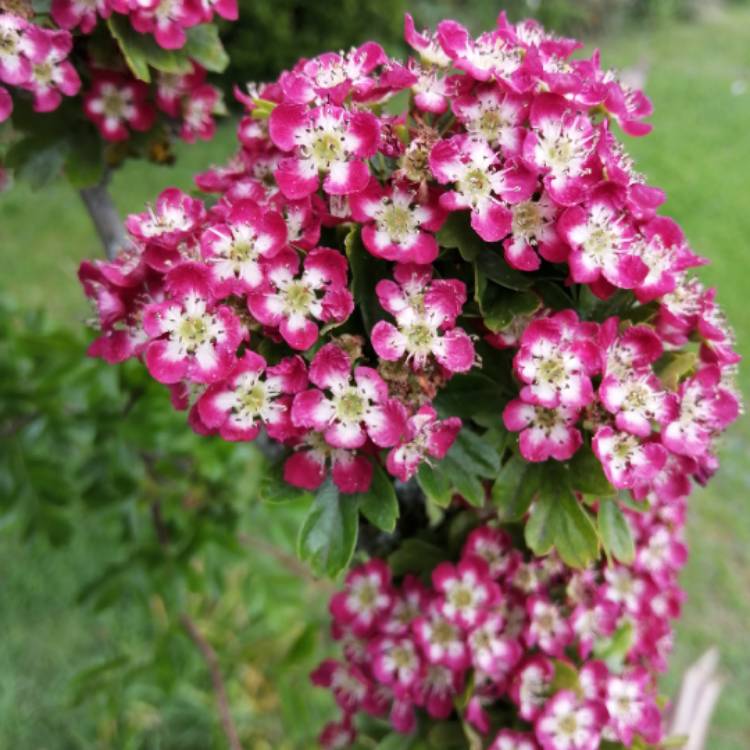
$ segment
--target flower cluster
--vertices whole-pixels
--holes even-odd
[[[717,440],[742,408],[733,379],[738,361],[732,333],[714,297],[692,273],[704,261],[693,253],[676,222],[657,213],[666,196],[639,176],[614,131],[645,136],[651,104],[600,65],[599,55],[576,59],[577,42],[549,35],[533,22],[511,25],[502,14],[495,29],[474,39],[457,22],[443,21],[434,32],[420,32],[407,15],[406,39],[416,55],[401,63],[374,43],[301,61],[273,82],[236,93],[247,110],[238,127],[239,152],[229,161],[195,177],[205,201],[172,188],[126,222],[130,243],[113,262],[85,262],[79,276],[96,309],[100,331],[89,352],[112,363],[140,357],[197,432],[251,441],[263,434],[277,445],[285,482],[312,491],[331,479],[340,491],[380,502],[386,477],[422,488],[445,561],[424,579],[393,572],[377,557],[353,571],[330,607],[345,659],[323,663],[313,680],[331,688],[344,716],[320,737],[324,747],[348,747],[354,740],[356,715],[388,716],[395,730],[409,732],[423,720],[458,722],[487,737],[492,750],[595,750],[601,741],[656,743],[662,735],[654,675],[663,669],[681,599],[675,580],[686,554],[682,534],[685,499],[694,480],[704,483],[718,467]],[[444,553],[456,540],[452,522],[467,504],[481,506],[489,495],[501,506],[508,475],[520,475],[520,490],[508,501],[519,523],[557,499],[543,493],[567,493],[550,511],[572,522],[540,524],[551,541],[486,524],[471,533],[457,562]],[[184,90],[199,90],[200,74],[159,82],[159,106],[169,112]],[[634,538],[635,554],[610,549],[603,526],[609,516]],[[199,96],[190,96],[193,135],[208,127]],[[121,127],[139,128],[144,115],[135,104]],[[573,529],[581,533],[565,547],[556,538]],[[405,522],[390,545],[415,533]],[[599,561],[600,543],[613,557]],[[492,511],[474,510],[480,524]],[[315,532],[316,546],[331,529]]]
[[[358,714],[387,718],[396,732],[414,732],[422,716],[433,722],[463,721],[482,736],[492,750],[595,750],[603,739],[630,747],[636,736],[651,745],[661,741],[663,730],[655,675],[664,669],[672,640],[671,621],[678,616],[683,595],[675,580],[687,557],[683,533],[685,497],[677,492],[652,496],[649,512],[626,511],[637,545],[633,566],[601,565],[573,572],[553,556],[531,559],[514,546],[508,533],[493,525],[480,526],[467,535],[458,562],[441,562],[432,572],[428,582],[410,573],[394,578],[387,562],[376,558],[351,570],[344,588],[331,599],[332,635],[341,644],[342,660],[326,659],[312,674],[313,683],[331,690],[343,718],[327,726],[320,739],[323,748],[349,747],[356,734],[355,719]]]
[[[237,19],[237,0],[165,0],[149,2],[122,0],[53,0],[48,11],[25,17],[9,12],[0,12],[0,123],[12,115],[15,98],[31,97],[34,112],[47,113],[57,110],[65,97],[74,97],[82,93],[82,111],[106,141],[126,140],[132,131],[149,131],[160,121],[170,126],[183,140],[210,139],[215,131],[213,116],[224,112],[221,91],[206,81],[206,70],[188,56],[170,61],[171,69],[184,68],[185,73],[159,72],[152,86],[131,75],[129,55],[137,54],[113,30],[107,54],[102,53],[102,39],[91,36],[100,19],[107,19],[112,13],[128,15],[133,33],[152,33],[158,44],[168,50],[187,49],[185,29],[212,21],[215,13],[227,19]],[[82,78],[86,83],[86,90],[82,92]]]

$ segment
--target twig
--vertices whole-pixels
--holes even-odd
[[[108,260],[113,260],[119,251],[130,244],[121,218],[108,190],[109,175],[108,171],[97,185],[81,189],[79,193],[97,232]]]
[[[228,741],[230,750],[243,750],[235,724],[230,711],[229,702],[216,653],[213,648],[208,642],[188,615],[180,614],[180,621],[187,634],[199,650],[208,668],[212,684],[213,691],[223,731]]]

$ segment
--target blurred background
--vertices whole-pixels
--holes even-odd
[[[84,358],[89,313],[75,278],[79,261],[102,253],[74,189],[60,182],[35,193],[22,184],[0,195],[0,743],[0,748],[47,750],[105,748],[197,750],[223,747],[205,663],[181,626],[180,617],[188,614],[215,647],[245,748],[253,750],[310,748],[332,704],[307,685],[307,672],[326,651],[325,606],[329,584],[312,581],[294,559],[294,538],[302,509],[293,503],[272,507],[256,500],[264,465],[253,449],[195,437],[169,405],[167,394],[134,363],[116,369]],[[625,68],[655,102],[654,133],[627,143],[640,171],[669,194],[666,210],[682,223],[696,251],[713,262],[700,273],[705,282],[719,287],[719,299],[736,329],[742,355],[750,353],[748,164],[750,153],[750,3],[703,0],[509,0],[503,5],[513,19],[533,15],[555,30],[582,36],[590,46],[602,46],[605,65]],[[728,435],[722,451],[723,468],[709,487],[692,496],[689,527],[691,557],[682,579],[688,598],[663,692],[673,697],[683,669],[713,643],[720,646],[726,683],[707,746],[711,750],[750,749],[750,473],[747,467],[750,427],[743,419]],[[299,57],[377,39],[392,52],[401,52],[402,13],[409,9],[422,27],[449,15],[478,30],[492,26],[501,4],[484,0],[241,0],[241,21],[225,31],[232,63],[225,84],[272,78]],[[169,184],[190,190],[192,174],[227,158],[235,148],[234,123],[229,120],[210,144],[180,147],[175,167],[130,163],[113,177],[112,190],[122,213],[139,210]],[[745,367],[740,378],[746,400],[750,394],[750,368]]]

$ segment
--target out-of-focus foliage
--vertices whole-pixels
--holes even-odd
[[[169,406],[167,392],[148,378],[140,365],[109,368],[85,357],[84,338],[3,304],[0,308],[0,518],[4,534],[42,534],[58,547],[59,564],[63,566],[72,540],[85,544],[87,534],[75,535],[79,526],[96,527],[97,544],[75,603],[92,611],[102,632],[121,619],[133,624],[126,636],[113,637],[101,653],[94,651],[70,684],[66,699],[73,707],[85,703],[93,721],[80,729],[74,748],[111,747],[187,750],[223,747],[207,667],[185,630],[184,617],[189,617],[217,653],[243,743],[250,749],[309,747],[328,711],[327,696],[300,690],[325,641],[324,596],[289,552],[306,507],[290,506],[267,508],[254,501],[264,461],[252,448],[194,436]]]
[[[698,0],[501,0],[347,0],[276,0],[272,2],[240,0],[240,21],[227,26],[223,38],[232,62],[226,76],[232,82],[262,81],[277,77],[280,70],[290,67],[301,56],[311,56],[327,50],[347,49],[368,39],[377,39],[392,53],[402,46],[403,16],[406,11],[413,13],[418,26],[432,26],[445,17],[455,18],[476,31],[492,26],[500,10],[504,9],[512,20],[535,16],[547,27],[561,33],[586,34],[616,31],[628,25],[692,17],[698,6]]]

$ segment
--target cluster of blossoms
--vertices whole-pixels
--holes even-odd
[[[396,732],[413,733],[422,717],[433,723],[463,721],[482,737],[490,750],[596,750],[603,739],[630,747],[635,737],[653,746],[664,738],[655,674],[665,669],[672,641],[671,621],[679,615],[683,595],[675,580],[687,554],[683,538],[685,496],[675,487],[652,493],[649,512],[626,511],[637,546],[633,566],[597,565],[581,571],[568,569],[555,555],[528,559],[513,543],[505,531],[493,525],[482,525],[467,536],[458,561],[438,564],[428,581],[408,573],[394,580],[387,562],[376,558],[351,570],[343,589],[331,599],[332,635],[341,644],[342,660],[327,659],[312,674],[313,683],[331,690],[343,717],[325,727],[320,739],[323,748],[345,748],[355,741],[357,714],[387,718]]]
[[[548,35],[533,21],[512,25],[501,15],[495,29],[474,39],[457,22],[445,21],[433,32],[419,32],[407,15],[406,39],[417,55],[402,64],[374,43],[301,61],[274,82],[237,93],[248,109],[237,130],[241,147],[229,163],[196,176],[206,201],[169,188],[145,211],[126,220],[131,244],[112,262],[85,262],[79,276],[97,311],[100,333],[89,352],[111,363],[140,357],[198,433],[247,442],[263,434],[281,446],[284,480],[313,491],[330,475],[342,493],[366,493],[380,465],[402,483],[437,465],[459,440],[447,463],[461,461],[463,430],[492,452],[491,436],[510,432],[485,466],[521,459],[543,470],[585,452],[599,460],[613,497],[596,501],[571,488],[588,522],[597,503],[617,503],[631,528],[637,550],[632,565],[596,563],[574,572],[554,554],[535,559],[494,524],[472,532],[459,560],[435,568],[430,585],[410,575],[394,581],[386,564],[375,558],[349,575],[345,590],[333,600],[334,634],[344,645],[344,661],[322,664],[313,680],[332,689],[345,717],[324,731],[324,747],[349,747],[355,734],[355,714],[387,715],[397,731],[410,732],[419,716],[442,722],[457,717],[492,742],[492,750],[596,750],[601,738],[629,746],[635,736],[656,744],[662,733],[653,675],[663,669],[681,599],[674,578],[686,555],[681,538],[685,500],[693,480],[703,483],[717,470],[716,440],[739,413],[733,336],[714,298],[690,271],[705,262],[692,252],[677,224],[656,212],[666,196],[643,181],[614,135],[615,125],[634,137],[648,132],[649,101],[601,67],[598,54],[575,60],[578,43]],[[171,107],[181,83],[160,83],[161,107]],[[463,500],[448,476],[447,519]],[[613,494],[625,490],[646,509],[635,512]],[[489,491],[487,473],[475,483]],[[463,395],[460,419],[452,408]]]
[[[18,13],[29,11],[24,16],[9,12],[0,12],[0,83],[10,87],[16,97],[31,96],[34,112],[47,113],[58,109],[64,97],[73,97],[81,93],[83,113],[97,128],[106,141],[119,141],[128,138],[131,131],[147,131],[153,128],[159,115],[186,141],[211,138],[214,131],[213,116],[224,111],[220,90],[206,82],[206,71],[195,61],[185,58],[185,74],[159,72],[153,85],[146,84],[132,75],[121,53],[121,45],[113,35],[107,57],[94,53],[88,45],[98,20],[108,18],[112,13],[127,14],[135,32],[153,34],[158,44],[168,50],[183,48],[186,42],[185,29],[195,25],[209,23],[216,12],[226,19],[237,19],[237,0],[210,2],[206,0],[110,0],[53,0],[48,13],[35,13],[19,4]],[[14,104],[11,90],[0,84],[0,123],[11,116]],[[102,63],[80,62],[107,59],[111,69],[101,68]],[[91,43],[102,45],[100,38]]]

